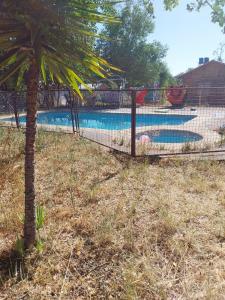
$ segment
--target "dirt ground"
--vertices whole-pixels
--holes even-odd
[[[22,234],[24,192],[23,187],[23,159],[24,133],[9,129],[0,129],[0,299],[120,299],[225,299],[225,162],[174,160],[165,159],[153,162],[145,160],[135,160],[105,150],[94,144],[70,135],[39,132],[37,140],[36,169],[36,193],[37,205],[44,207],[45,223],[39,234],[44,246],[41,252],[36,250],[22,259],[15,257],[16,242]]]

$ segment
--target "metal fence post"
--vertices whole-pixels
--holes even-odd
[[[80,130],[79,125],[79,119],[77,103],[77,98],[75,98],[74,94],[73,96],[73,112],[75,121],[76,131],[78,134],[79,132],[79,128]]]
[[[12,95],[13,103],[14,117],[15,115],[16,127],[19,129],[20,128],[19,119],[17,104],[17,92],[13,92]]]
[[[131,156],[134,157],[136,156],[136,92],[134,89],[131,94],[132,103],[131,110]]]
[[[75,133],[75,123],[73,109],[73,95],[72,97],[71,92],[69,89],[69,95],[70,107],[71,117],[72,125],[73,133]]]

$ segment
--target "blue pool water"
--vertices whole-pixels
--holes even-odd
[[[171,130],[167,129],[169,130],[157,130],[147,131],[137,134],[137,139],[139,139],[144,135],[148,135],[151,141],[157,143],[181,143],[194,142],[198,141],[202,139],[202,136],[196,133],[190,131],[180,130]]]
[[[115,113],[93,112],[79,112],[79,122],[80,128],[91,128],[111,130],[118,130],[129,129],[131,126],[131,115],[127,113]],[[187,115],[177,115],[147,114],[137,114],[136,123],[137,127],[149,126],[160,125],[180,125],[196,117],[195,116]],[[47,112],[43,113],[38,114],[37,122],[40,124],[53,125],[68,126],[72,126],[71,116],[69,112]],[[19,118],[21,123],[23,123],[27,120],[25,116],[22,116]]]

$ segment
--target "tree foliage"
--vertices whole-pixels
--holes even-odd
[[[220,43],[217,48],[213,53],[214,56],[217,61],[222,62],[224,61],[224,55],[225,47],[225,43]]]
[[[190,11],[197,10],[195,11],[199,11],[204,7],[209,7],[211,10],[211,18],[212,22],[219,24],[222,28],[225,24],[225,0],[190,0],[190,1],[187,5],[187,9]],[[154,15],[154,1],[150,0],[129,0],[132,2],[136,2],[143,3],[150,14]],[[171,10],[177,6],[182,1],[180,0],[162,0],[164,4],[165,9],[167,10]]]
[[[209,7],[211,10],[211,18],[212,22],[219,24],[219,26],[223,27],[225,24],[225,1],[223,0],[195,0],[195,1],[188,4],[187,7],[190,11],[195,10],[199,11],[202,7]]]
[[[100,40],[97,45],[97,49],[104,58],[112,64],[117,66],[123,70],[129,85],[145,85],[152,84],[156,81],[161,81],[162,77],[167,81],[167,74],[169,77],[169,72],[162,60],[166,54],[166,47],[155,41],[150,43],[147,39],[154,29],[154,24],[152,19],[149,14],[141,4],[131,4],[129,1],[122,9],[113,11],[114,15],[120,18],[121,22],[116,24],[110,24],[106,25],[102,33],[106,35],[109,39],[105,41],[104,40]]]

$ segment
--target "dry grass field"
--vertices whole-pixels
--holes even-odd
[[[62,299],[221,299],[225,299],[225,162],[194,161],[182,160],[138,161],[101,149],[96,145],[70,135],[39,132],[37,142],[36,169],[36,187],[37,203],[45,208],[45,224],[40,234],[45,246],[42,252],[36,250],[25,259],[17,259],[15,253],[15,242],[18,236],[22,234],[23,206],[23,133],[8,129],[0,129],[0,299],[39,299]]]

